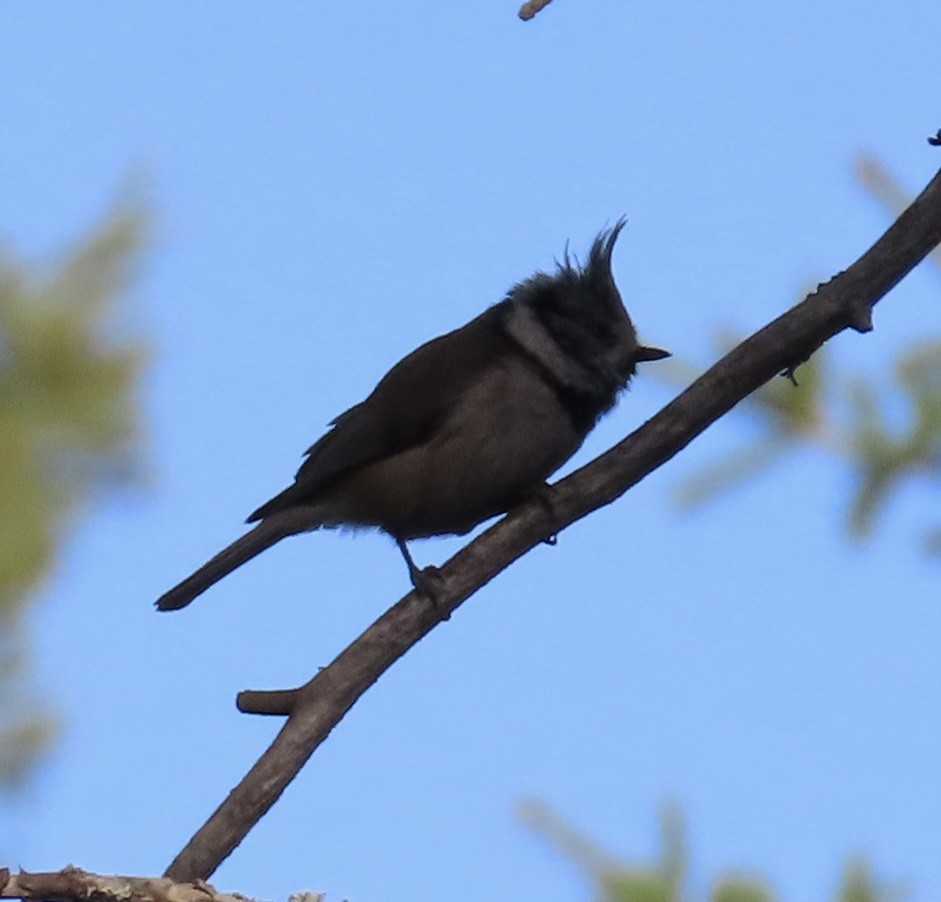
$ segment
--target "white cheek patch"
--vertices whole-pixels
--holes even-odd
[[[544,365],[561,385],[591,393],[597,388],[586,369],[561,349],[546,327],[528,305],[516,303],[512,307],[505,323],[507,332],[525,351]]]

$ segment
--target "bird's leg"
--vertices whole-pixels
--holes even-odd
[[[410,579],[414,588],[431,600],[442,619],[449,619],[450,614],[443,611],[439,603],[440,573],[437,567],[431,566],[421,569],[415,564],[404,540],[399,538],[395,538],[396,543],[408,567]]]
[[[422,578],[422,570],[415,564],[404,540],[396,538],[395,541],[408,567],[411,582],[416,589],[421,589],[420,583]]]

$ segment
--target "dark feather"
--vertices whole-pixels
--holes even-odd
[[[388,457],[426,443],[459,402],[466,388],[505,353],[518,353],[502,329],[503,305],[495,305],[461,328],[429,341],[404,358],[382,379],[367,399],[332,420],[332,428],[306,452],[307,458],[297,472],[294,484],[254,511],[246,522],[254,522],[295,504],[309,503],[346,474],[380,458]],[[421,396],[421,404],[413,403],[416,396]]]

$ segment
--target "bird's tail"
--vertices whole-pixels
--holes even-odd
[[[311,528],[309,524],[300,528],[294,516],[276,515],[262,521],[250,531],[225,548],[187,578],[164,594],[154,604],[159,611],[169,611],[183,608],[218,581],[240,566],[283,538]]]

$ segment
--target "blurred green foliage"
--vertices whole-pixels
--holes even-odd
[[[519,806],[518,815],[523,823],[550,843],[560,854],[578,867],[593,888],[595,902],[690,902],[696,898],[713,902],[774,902],[778,898],[766,882],[756,877],[731,871],[721,876],[707,893],[696,893],[690,888],[688,874],[689,856],[682,812],[675,807],[666,807],[661,814],[660,853],[654,862],[642,864],[627,862],[603,850],[591,839],[581,834],[541,803],[530,801]],[[899,887],[879,882],[865,861],[857,860],[846,866],[833,902],[899,902],[906,896]]]
[[[91,496],[106,487],[135,478],[139,436],[136,389],[143,362],[142,346],[121,335],[120,300],[133,275],[145,240],[146,217],[139,204],[119,204],[105,219],[50,266],[42,267],[19,260],[6,242],[0,241],[0,786],[11,788],[20,784],[54,734],[56,724],[31,685],[29,669],[28,612],[31,604],[51,579],[62,543]]]
[[[704,470],[678,488],[677,499],[683,505],[703,504],[719,493],[746,482],[795,449],[809,445],[821,446],[842,461],[856,474],[854,494],[848,509],[847,524],[850,534],[859,537],[869,535],[890,498],[907,481],[941,483],[941,339],[928,339],[901,352],[891,377],[880,375],[843,378],[831,371],[823,348],[795,371],[796,385],[784,378],[770,382],[741,403],[736,410],[751,416],[755,424],[751,445]],[[857,175],[865,190],[894,217],[908,204],[905,193],[878,163],[866,158],[857,164]],[[922,544],[929,553],[941,554],[941,523],[927,527]],[[928,261],[941,273],[941,251],[936,249]],[[737,341],[727,337],[718,343],[727,350]],[[683,380],[696,375],[688,370],[673,373]],[[899,406],[906,408],[905,418],[897,416]]]
[[[891,430],[873,385],[859,379],[853,387],[852,395],[854,414],[850,448],[859,478],[859,489],[850,513],[850,526],[857,534],[867,534],[872,528],[877,515],[899,483],[906,477],[922,477],[937,481],[941,478],[941,341],[925,344],[907,351],[900,359],[896,371],[896,394],[904,399],[909,412],[907,430]]]

